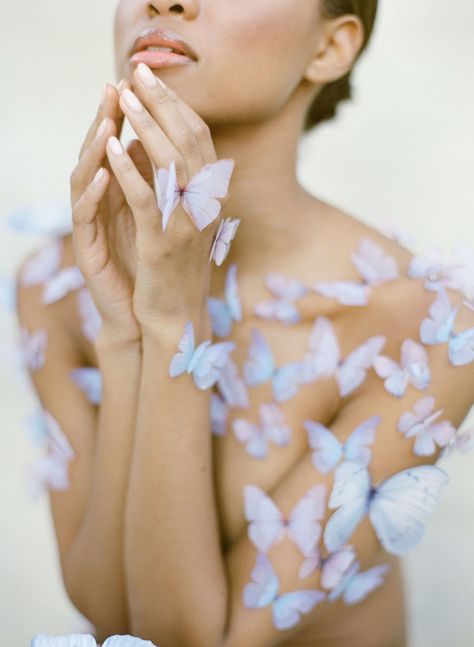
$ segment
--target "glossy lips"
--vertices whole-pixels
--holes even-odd
[[[130,63],[137,63],[143,62],[151,68],[160,68],[178,64],[179,65],[187,64],[197,60],[197,56],[193,49],[184,41],[171,32],[158,29],[148,29],[141,32],[131,48],[130,57]],[[174,52],[147,50],[147,47],[166,47],[173,48]]]

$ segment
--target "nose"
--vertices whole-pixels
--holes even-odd
[[[152,18],[157,15],[164,16],[171,14],[177,14],[182,15],[186,19],[196,18],[199,12],[199,4],[200,0],[180,0],[180,2],[175,2],[172,0],[154,0],[153,2],[149,2],[147,6],[147,12],[149,17]]]

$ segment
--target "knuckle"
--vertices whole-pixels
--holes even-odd
[[[207,124],[203,122],[198,122],[193,128],[193,132],[196,139],[201,142],[206,140],[210,138],[210,129]]]
[[[183,152],[186,157],[196,152],[197,147],[197,143],[195,138],[191,132],[185,132],[177,136],[178,145],[179,149],[183,151]]]
[[[156,198],[154,192],[147,186],[138,191],[133,198],[133,202],[136,207],[144,210],[156,206]]]

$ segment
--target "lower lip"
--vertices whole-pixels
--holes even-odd
[[[184,65],[195,62],[194,60],[187,56],[170,52],[156,51],[148,51],[144,50],[136,53],[130,57],[130,63],[144,63],[149,67],[153,69],[167,67],[175,65]]]

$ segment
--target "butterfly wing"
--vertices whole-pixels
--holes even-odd
[[[79,314],[81,321],[81,328],[84,335],[89,341],[94,342],[96,339],[101,327],[101,317],[98,311],[87,287],[84,287],[77,292],[77,303]]]
[[[164,232],[168,225],[171,216],[179,202],[180,198],[180,191],[177,179],[175,162],[171,162],[169,170],[162,168],[155,171],[155,189],[157,196],[157,200],[158,206],[162,214],[162,228]]]
[[[226,276],[225,295],[225,299],[233,320],[239,322],[242,320],[242,307],[238,292],[237,273],[237,266],[235,263],[230,266]]]
[[[256,558],[256,562],[254,568],[251,573],[252,582],[246,584],[243,590],[243,598],[244,606],[248,608],[261,608],[267,606],[273,602],[278,594],[279,586],[279,580],[266,554],[258,553]]]
[[[128,635],[115,635],[106,639],[102,646],[103,647],[158,647],[152,642],[147,640],[143,640],[139,638]]]
[[[377,428],[381,421],[381,416],[376,415],[371,417],[360,424],[351,434],[343,446],[343,452],[347,460],[356,462],[366,466],[370,463],[371,455],[370,447],[374,442]]]
[[[22,285],[26,286],[30,286],[48,281],[59,271],[62,253],[62,242],[60,238],[47,245],[40,250],[31,258],[26,262],[22,269],[20,279]]]
[[[281,447],[289,444],[291,435],[291,428],[285,424],[283,414],[280,408],[275,403],[262,403],[260,406],[260,415],[262,428],[265,434],[272,442]]]
[[[401,365],[407,373],[411,384],[417,389],[424,390],[428,387],[431,381],[431,375],[428,360],[428,356],[426,351],[422,345],[410,339],[406,339],[402,344],[401,349]]]
[[[429,316],[423,320],[420,326],[420,339],[424,344],[435,345],[447,342],[452,334],[458,309],[457,307],[452,308],[444,286],[438,292],[436,299],[432,304],[429,310]]]
[[[270,379],[274,371],[274,360],[272,352],[261,332],[253,328],[252,333],[252,340],[249,349],[249,356],[243,366],[244,378],[249,386],[256,386],[264,383]]]
[[[76,290],[84,286],[85,280],[78,266],[73,266],[62,269],[45,283],[42,294],[42,304],[47,305],[57,302],[71,292]]]
[[[185,331],[179,342],[178,346],[179,352],[174,355],[171,361],[169,371],[170,377],[176,377],[186,372],[187,371],[193,357],[195,348],[194,333],[193,325],[191,321],[188,321],[185,326]]]
[[[337,300],[340,304],[351,306],[363,306],[368,304],[371,291],[367,285],[351,281],[334,281],[332,282],[318,282],[313,287],[314,290],[325,297]]]
[[[208,297],[208,310],[211,321],[212,333],[219,337],[226,337],[230,334],[232,326],[232,316],[225,301],[222,300],[215,297]]]
[[[228,406],[224,400],[216,393],[211,393],[211,430],[214,435],[219,436],[225,435],[227,429],[228,411]]]
[[[397,362],[388,357],[382,356],[377,356],[374,360],[373,365],[374,369],[378,376],[384,379],[384,386],[388,392],[397,397],[402,397],[406,390],[408,383],[408,377],[406,373]]]
[[[222,265],[230,250],[231,241],[235,238],[236,232],[241,221],[240,219],[235,219],[227,218],[221,221],[219,228],[214,240],[210,255],[210,260],[214,260],[217,266]]]
[[[217,384],[220,392],[229,407],[248,408],[250,405],[247,388],[245,383],[238,373],[238,369],[232,357],[229,357],[228,360],[221,370],[219,376]]]
[[[282,594],[272,603],[272,615],[274,627],[280,630],[288,629],[298,624],[302,614],[308,614],[316,605],[324,600],[326,596],[323,592],[315,589],[306,589]]]
[[[221,371],[227,362],[230,354],[235,348],[235,342],[222,342],[210,345],[210,342],[204,342],[200,346],[206,345],[201,355],[198,354],[199,346],[196,350],[197,359],[194,367],[190,363],[190,367],[196,385],[200,390],[204,390],[214,385],[217,381]]]
[[[362,601],[373,591],[381,586],[384,582],[385,576],[390,569],[389,565],[383,564],[372,568],[362,573],[356,573],[349,579],[345,588],[343,596],[344,602],[348,605],[352,605]]]
[[[321,534],[321,526],[320,521],[324,515],[326,491],[325,485],[319,484],[309,489],[297,503],[292,510],[290,514],[287,530],[290,537],[297,546],[302,554],[306,556],[311,555],[315,550]]]
[[[259,426],[252,423],[244,419],[235,419],[233,422],[233,427],[234,433],[237,439],[246,446],[246,451],[255,458],[259,459],[264,458],[267,454],[267,443],[266,438]]]
[[[101,372],[98,368],[88,367],[78,367],[80,368],[73,369],[70,374],[71,378],[85,394],[88,401],[92,404],[96,406],[100,405],[102,398],[102,377]]]
[[[218,217],[221,209],[221,203],[215,198],[222,198],[227,195],[229,183],[234,166],[234,160],[228,159],[224,159],[210,164],[206,164],[189,182],[184,192],[183,207],[186,211],[199,231],[201,231],[209,224]]]
[[[277,541],[282,535],[282,531],[284,527],[282,514],[276,505],[270,497],[258,487],[253,485],[246,485],[244,488],[244,505],[245,517],[249,523],[247,531],[250,539],[260,552],[266,553],[276,540]]]
[[[307,432],[309,444],[312,450],[312,461],[314,466],[320,473],[327,474],[334,468],[341,458],[342,454],[342,446],[340,442],[332,432],[326,427],[320,423],[311,420],[307,420],[303,423]]]
[[[296,395],[300,388],[302,375],[303,375],[303,367],[301,362],[294,362],[276,369],[272,378],[272,387],[274,399],[278,402],[283,402],[290,399]]]
[[[387,552],[399,555],[414,547],[421,540],[425,529],[424,518],[435,511],[441,489],[449,480],[447,474],[438,467],[430,465],[421,465],[398,473],[384,481],[377,489],[375,496],[371,500],[369,506],[369,518],[380,541]]]
[[[355,560],[355,552],[353,546],[346,546],[335,552],[330,554],[323,562],[321,573],[320,583],[321,587],[327,590],[331,590],[338,586]]]
[[[399,270],[396,262],[394,258],[386,254],[383,249],[367,238],[363,238],[360,243],[356,252],[351,255],[352,260],[358,272],[369,285],[374,286],[388,281],[395,280],[399,275]]]
[[[62,636],[53,636],[45,634],[37,634],[31,639],[30,647],[97,647],[97,644],[94,638],[91,634],[73,634]],[[110,644],[106,646],[110,647]]]
[[[469,329],[451,337],[449,341],[448,351],[450,363],[456,366],[467,365],[474,361],[474,327]]]
[[[346,358],[336,370],[335,374],[338,384],[341,397],[346,396],[360,386],[365,379],[367,370],[371,367],[376,357],[380,352],[386,341],[386,337],[382,336],[374,336],[358,347]]]

